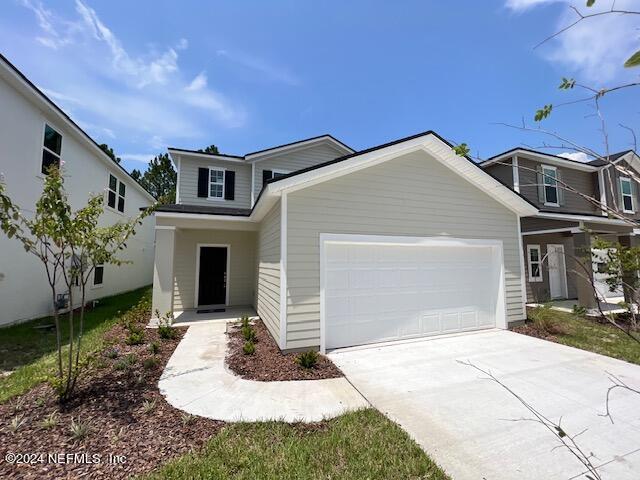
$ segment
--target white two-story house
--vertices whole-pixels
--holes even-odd
[[[90,195],[104,194],[105,212],[101,219],[102,224],[107,225],[136,216],[141,208],[152,205],[154,200],[124,169],[103,152],[95,142],[67,115],[48,98],[5,58],[0,55],[0,172],[8,193],[15,203],[21,207],[26,215],[32,212],[41,193],[47,167],[52,164],[62,165],[65,185],[72,207],[79,208],[85,205]],[[0,326],[51,314],[53,308],[50,288],[46,279],[43,264],[30,254],[26,253],[19,242],[0,233]],[[154,253],[153,219],[148,217],[129,242],[121,257],[133,263],[118,267],[107,265],[97,267],[93,276],[88,301],[137,288],[151,283]]]

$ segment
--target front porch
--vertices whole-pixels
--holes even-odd
[[[600,315],[600,307],[606,313],[624,311],[619,305],[620,302],[632,300],[630,295],[621,288],[611,291],[606,281],[608,277],[604,274],[598,272],[598,264],[607,253],[594,249],[594,242],[599,239],[628,246],[640,245],[640,237],[636,235],[632,225],[623,220],[592,215],[554,214],[541,212],[538,216],[523,218],[521,222],[525,271],[526,294],[528,306],[551,303],[555,309],[572,312],[574,305],[584,306],[591,315]]]
[[[159,211],[156,215],[156,238],[154,280],[152,307],[154,313],[151,325],[157,325],[157,311],[161,317],[172,311],[175,325],[188,325],[205,323],[234,321],[244,315],[255,318],[256,278],[256,256],[257,226],[243,217],[219,219],[212,215],[175,214],[163,215]]]

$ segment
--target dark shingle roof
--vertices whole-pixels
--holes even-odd
[[[625,151],[619,152],[612,154],[609,155],[609,161],[604,160],[600,158],[598,159],[593,160],[587,163],[590,165],[598,167],[606,165],[616,160],[630,152],[632,152],[632,150],[627,150]]]
[[[223,207],[217,206],[203,206],[183,204],[169,204],[158,206],[155,211],[158,212],[184,213],[195,214],[218,215],[243,216],[249,216],[251,212],[251,209]]]

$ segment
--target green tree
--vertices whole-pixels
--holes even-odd
[[[82,367],[80,361],[87,287],[97,265],[121,265],[126,262],[120,259],[118,255],[126,246],[127,240],[136,233],[135,229],[153,209],[146,209],[135,218],[105,227],[99,227],[98,222],[103,212],[103,195],[91,196],[85,206],[73,212],[64,187],[64,179],[56,165],[50,168],[44,183],[43,191],[35,206],[35,213],[28,217],[23,214],[21,208],[14,203],[6,192],[5,185],[0,181],[0,229],[10,238],[14,238],[22,244],[26,252],[35,256],[43,265],[50,289],[56,330],[57,356],[57,373],[49,380],[63,402],[71,398]],[[59,296],[61,292],[67,296],[69,309],[68,316],[68,349],[63,352]],[[79,303],[80,308],[76,319],[74,306]]]
[[[121,162],[121,158],[116,156],[112,148],[111,148],[106,144],[100,144],[99,147],[114,161],[119,164]]]
[[[149,163],[146,171],[142,174],[136,170],[132,171],[132,176],[161,204],[175,203],[175,198],[177,174],[167,153],[156,155]]]
[[[214,154],[218,154],[220,153],[216,145],[215,144],[211,144],[203,149],[199,149],[198,152]]]

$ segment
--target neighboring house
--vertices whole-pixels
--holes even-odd
[[[178,149],[168,149],[178,168],[177,204],[161,206],[157,212],[153,307],[163,313],[252,305],[282,349],[331,348],[391,340],[506,326],[525,318],[523,254],[520,233],[520,217],[537,215],[538,208],[468,159],[455,155],[450,144],[431,131],[359,152],[326,135],[242,156],[213,155]]]
[[[45,167],[63,162],[63,172],[66,190],[73,208],[83,207],[91,194],[105,194],[105,212],[101,220],[105,226],[139,214],[139,208],[153,204],[154,200],[123,168],[106,155],[90,137],[7,60],[0,55],[0,169],[8,194],[27,216],[31,213],[42,191]],[[49,314],[53,311],[51,293],[42,263],[25,251],[19,242],[0,233],[0,326]],[[121,257],[134,263],[118,267],[107,265],[98,267],[92,279],[88,301],[150,284],[152,280],[154,240],[152,219],[148,217],[128,244]]]
[[[640,173],[640,158],[631,150],[609,156],[610,162],[600,159],[585,163],[522,148],[517,148],[498,155],[482,163],[481,167],[522,195],[538,207],[540,211],[536,215],[521,219],[526,269],[527,299],[531,302],[544,302],[556,299],[578,299],[576,303],[588,307],[595,306],[591,276],[602,300],[624,296],[624,291],[611,292],[605,282],[606,277],[597,272],[597,264],[605,253],[591,249],[594,239],[598,237],[629,246],[640,245],[637,229],[629,222],[611,215],[600,206],[605,205],[629,220],[636,221],[640,218],[640,206],[638,202],[638,185],[633,179],[617,170],[615,165],[621,164],[626,168]],[[575,193],[563,187],[559,181],[580,192]],[[591,261],[583,261],[591,254]],[[587,198],[597,199],[598,204]]]

